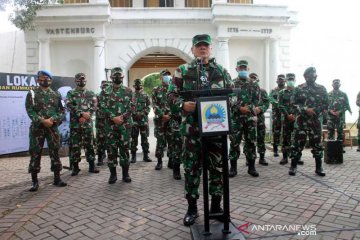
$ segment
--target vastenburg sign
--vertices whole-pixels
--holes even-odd
[[[76,35],[87,34],[91,34],[95,33],[95,28],[85,27],[78,27],[74,28],[49,28],[45,29],[45,30],[48,35],[64,35],[62,34],[69,35]]]

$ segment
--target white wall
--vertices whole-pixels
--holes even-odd
[[[0,33],[0,72],[15,73],[26,73],[26,62],[25,51],[26,47],[24,39],[24,33],[21,31],[14,31],[12,32]]]

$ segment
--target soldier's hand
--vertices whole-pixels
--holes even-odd
[[[247,114],[251,112],[249,108],[247,107],[249,106],[240,106],[240,108],[239,109],[242,114]]]
[[[312,117],[312,116],[316,115],[315,111],[311,108],[307,108],[306,111],[306,113],[307,115]]]
[[[111,120],[117,125],[121,125],[124,121],[123,117],[121,114],[120,116],[115,117]]]
[[[291,114],[290,113],[287,117],[288,121],[293,122],[295,121],[295,115]]]
[[[82,117],[88,120],[91,118],[91,114],[88,112],[83,112],[82,115]]]
[[[255,111],[257,115],[261,113],[262,111],[263,110],[259,107],[257,107],[256,106]]]
[[[190,113],[195,111],[196,107],[196,103],[194,102],[193,102],[187,101],[189,102],[184,102],[183,106],[183,110],[186,112],[189,112]]]
[[[170,120],[170,116],[168,115],[163,115],[162,120],[162,122],[168,122]]]
[[[52,126],[53,125],[53,121],[50,119],[42,119],[42,124],[46,127],[48,128]]]
[[[82,124],[86,122],[88,120],[83,117],[80,117],[79,122]]]

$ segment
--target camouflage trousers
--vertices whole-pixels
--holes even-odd
[[[182,154],[182,161],[184,169],[185,181],[185,196],[187,199],[192,198],[199,199],[199,187],[201,180],[203,151],[202,144],[200,136],[196,135],[192,136],[185,136]],[[222,147],[221,138],[217,137],[207,138],[206,145],[208,152],[208,156],[209,186],[209,191],[210,195],[215,195],[222,196],[223,192],[222,167]]]
[[[115,127],[110,130],[108,134],[107,142],[108,148],[108,167],[111,168],[116,167],[119,162],[120,167],[121,166],[127,166],[129,165],[129,161],[130,153],[129,155],[130,142],[131,128],[127,129],[123,128],[119,128]],[[118,161],[118,155],[120,160]]]
[[[145,153],[149,153],[149,144],[148,140],[149,134],[149,127],[148,125],[144,125],[140,126],[136,125],[132,127],[131,138],[131,152],[136,154],[138,142],[138,137],[140,133],[141,139],[141,144],[144,155]]]
[[[265,122],[265,118],[264,114],[261,114],[257,116],[257,152],[262,154],[266,152],[265,141],[266,129]]]
[[[97,155],[103,155],[107,149],[106,142],[106,132],[105,127],[106,129],[105,123],[105,119],[97,119],[96,124],[96,141]]]
[[[180,164],[181,162],[181,154],[182,148],[183,142],[182,144],[183,139],[180,132],[181,117],[177,119],[171,118],[169,123],[170,127],[170,141],[168,145],[168,150],[169,158],[172,158],[174,164]]]
[[[282,128],[283,126],[282,144],[282,152],[287,154],[290,155],[291,151],[291,146],[292,134],[294,130],[294,123],[296,122],[291,122],[285,119],[284,119]]]
[[[169,122],[164,123],[159,120],[155,120],[154,123],[155,124],[154,135],[157,139],[155,154],[155,157],[158,158],[163,158],[164,156],[164,150],[168,142],[169,143],[171,141],[170,138],[170,129]],[[169,151],[167,151],[167,155],[169,158]]]
[[[273,143],[275,145],[280,145],[281,131],[282,125],[281,114],[277,113],[278,112],[273,112],[272,117],[272,125]]]
[[[291,158],[298,160],[301,158],[301,154],[304,147],[306,143],[307,135],[309,138],[309,144],[312,149],[312,153],[314,158],[323,158],[323,149],[321,145],[321,139],[322,135],[321,131],[321,123],[319,119],[315,118],[311,118],[299,116],[295,123],[291,151]]]
[[[70,142],[69,146],[70,154],[70,163],[77,163],[81,161],[81,148],[83,147],[85,150],[85,154],[87,162],[94,162],[95,160],[94,141],[94,137],[92,128],[71,128],[70,131]]]
[[[344,123],[341,117],[340,118],[328,117],[327,125],[328,135],[328,139],[331,140],[335,140],[335,129],[337,132],[337,140],[341,141],[342,143],[343,139],[343,131]]]
[[[62,171],[62,165],[58,154],[60,146],[60,135],[57,126],[53,126],[49,128],[42,126],[35,126],[32,124],[29,130],[29,137],[30,141],[29,146],[30,161],[28,169],[28,173],[39,173],[41,168],[40,164],[41,160],[41,155],[44,144],[45,138],[47,141],[51,163],[51,171],[58,171],[56,170]]]
[[[244,153],[247,160],[254,160],[256,157],[256,122],[250,117],[243,118],[237,119],[232,123],[232,133],[229,137],[230,139],[230,150],[229,157],[230,161],[237,161],[240,155],[240,145],[243,136],[245,141],[244,148]]]

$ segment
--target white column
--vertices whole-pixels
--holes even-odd
[[[89,0],[89,3],[92,4],[97,4],[102,3],[109,4],[109,1],[107,0]]]
[[[143,8],[144,6],[144,0],[133,0],[133,8]]]
[[[50,43],[49,39],[39,39],[39,69],[51,71],[51,65],[50,48]]]
[[[219,3],[221,4],[226,3],[227,3],[227,0],[213,0],[212,3],[212,5]]]
[[[270,40],[271,39],[267,38],[264,43],[265,45],[265,88],[268,93],[270,93],[271,88],[270,87],[271,76],[270,75]]]
[[[269,73],[270,86],[271,88],[275,87],[275,83],[277,76],[279,73],[279,58],[278,43],[279,43],[277,39],[270,39],[270,44],[269,42],[270,48],[270,62],[269,60],[270,66],[270,75]]]
[[[229,70],[229,53],[228,38],[218,38],[218,45],[217,52],[216,61],[220,64],[225,68],[228,70]]]
[[[94,91],[98,90],[101,84],[101,81],[106,80],[105,71],[105,56],[104,39],[94,39],[94,65],[93,80],[91,85],[90,83],[90,88],[91,86]]]
[[[174,8],[184,8],[185,6],[185,1],[187,0],[174,0]]]

